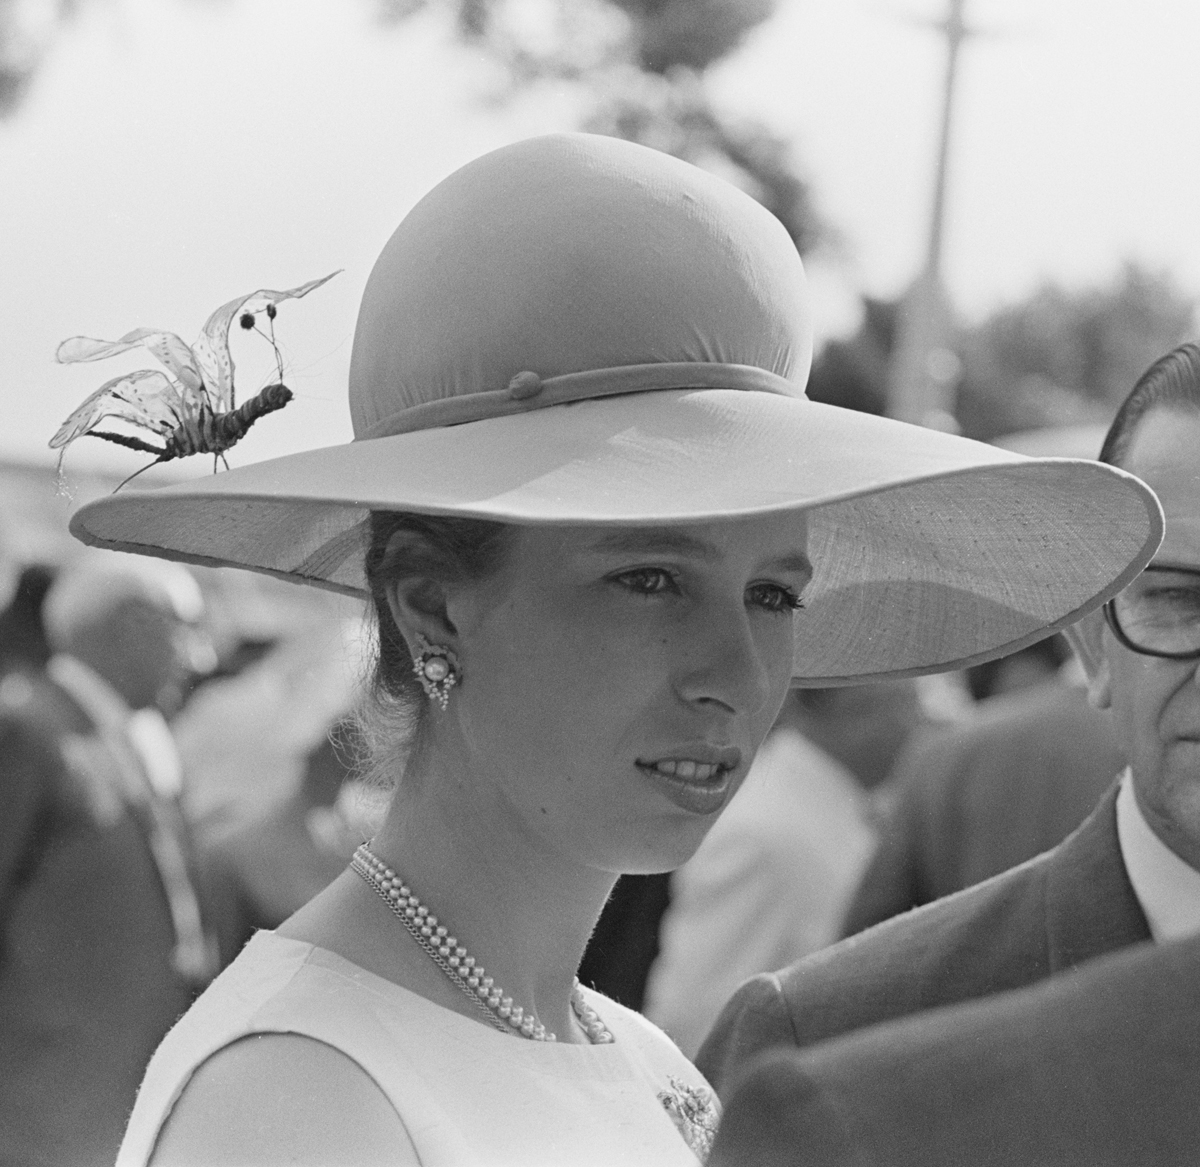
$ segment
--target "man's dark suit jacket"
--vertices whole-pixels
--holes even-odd
[[[1089,706],[1084,691],[1054,679],[1027,689],[982,700],[965,722],[928,728],[907,741],[881,794],[886,809],[880,827],[880,842],[843,921],[841,936],[853,935],[891,917],[988,879],[1056,846],[1084,821],[1125,763],[1113,742],[1109,716]]]
[[[865,1030],[803,1051],[776,1051],[765,1055],[729,1098],[709,1167],[1105,1167],[1189,1167],[1200,1161],[1200,936],[1164,945],[1142,944],[1033,987],[923,1014]]]
[[[717,1090],[724,1092],[753,1057],[774,1046],[804,1047],[861,1028],[925,1010],[1026,986],[1128,945],[1150,939],[1148,925],[1127,876],[1118,843],[1115,810],[1116,784],[1077,830],[1053,850],[988,881],[884,923],[811,956],[778,973],[758,975],[740,988],[725,1008],[695,1061]]]
[[[113,1162],[147,1062],[164,1034],[195,997],[199,986],[179,974],[172,965],[176,929],[152,849],[150,807],[129,797],[121,763],[82,708],[66,692],[41,675],[11,674],[0,681],[0,1164],[31,1167],[80,1167]],[[179,843],[188,856],[186,829],[179,821]],[[195,888],[202,891],[201,872],[194,870]]]

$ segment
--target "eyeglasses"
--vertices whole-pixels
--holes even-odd
[[[1103,606],[1108,624],[1119,641],[1132,651],[1156,657],[1181,660],[1200,659],[1200,571],[1152,564],[1128,587]]]

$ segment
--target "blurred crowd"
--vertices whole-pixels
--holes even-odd
[[[381,796],[356,775],[353,716],[363,633],[356,607],[264,580],[105,552],[87,552],[62,563],[11,563],[0,625],[0,782],[6,806],[0,833],[0,1162],[72,1164],[111,1161],[146,1062],[169,1026],[257,929],[275,927],[336,876],[371,829]],[[784,966],[867,926],[985,878],[1056,844],[1082,820],[1122,764],[1060,638],[1051,638],[1004,660],[949,676],[792,693],[738,796],[693,858],[676,873],[623,877],[601,918],[581,968],[581,979],[655,1019],[693,1057],[731,994],[749,976]]]
[[[257,928],[277,925],[339,871],[369,827],[370,798],[349,781],[351,741],[335,727],[353,702],[357,669],[354,610],[232,575],[106,552],[83,552],[60,562],[21,563],[2,555],[0,634],[0,871],[0,1163],[90,1164],[112,1162],[146,1062],[168,1028]]]

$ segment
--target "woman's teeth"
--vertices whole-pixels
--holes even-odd
[[[681,760],[670,759],[654,762],[652,768],[663,774],[685,780],[706,782],[711,780],[719,774],[724,768],[720,764],[702,763],[691,760]]]

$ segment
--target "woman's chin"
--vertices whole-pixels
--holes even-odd
[[[682,824],[673,824],[677,829],[664,829],[635,849],[626,847],[610,861],[609,869],[627,875],[654,875],[673,871],[682,866],[695,854],[716,818],[712,816],[701,821],[695,820]]]

